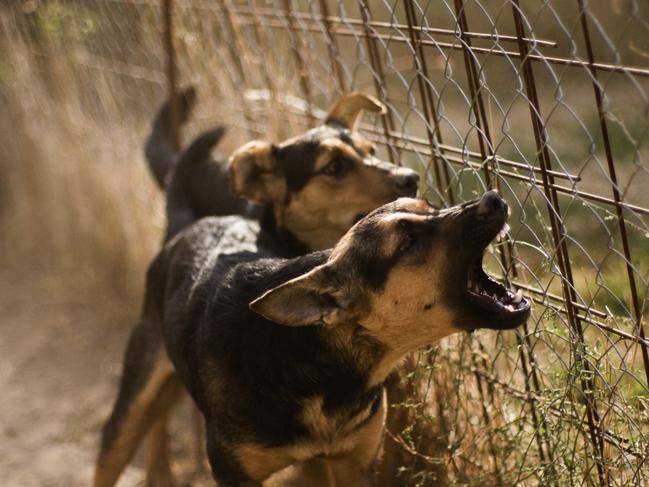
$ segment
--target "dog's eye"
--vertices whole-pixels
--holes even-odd
[[[415,244],[416,240],[416,235],[412,230],[412,225],[409,221],[405,220],[400,220],[398,223],[400,228],[403,229],[403,236],[399,248],[399,252],[402,253],[408,250]]]
[[[399,248],[399,252],[402,253],[407,251],[411,248],[412,248],[415,243],[416,239],[415,235],[411,233],[406,233],[403,238],[401,244]]]
[[[373,144],[369,149],[369,153],[372,157],[373,156],[376,154],[376,148]]]
[[[339,158],[335,158],[331,160],[323,170],[323,173],[328,175],[335,176],[340,176],[343,172],[345,167],[343,162]]]

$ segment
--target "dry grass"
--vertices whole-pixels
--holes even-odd
[[[26,487],[50,485],[88,486],[100,428],[112,402],[126,338],[138,311],[144,271],[162,235],[162,198],[144,167],[141,141],[147,126],[126,121],[117,113],[106,113],[100,120],[85,113],[77,95],[84,88],[60,66],[49,67],[66,81],[58,84],[55,95],[43,79],[40,65],[23,44],[12,41],[10,50],[2,37],[0,90],[0,303],[0,383],[4,392],[0,407],[3,420],[0,461],[4,485]],[[124,485],[135,485],[141,476],[137,464],[125,477]],[[13,31],[0,26],[3,35]]]
[[[113,291],[124,297],[140,293],[143,271],[158,244],[163,223],[162,198],[147,172],[142,153],[142,141],[148,127],[124,119],[117,113],[107,113],[99,120],[85,113],[77,95],[84,87],[75,84],[75,78],[59,73],[66,81],[59,84],[56,98],[35,72],[34,60],[20,44],[14,43],[8,60],[11,74],[3,85],[4,108],[0,117],[0,170],[2,174],[2,225],[0,258],[5,271],[65,276],[62,285],[82,288],[89,285]],[[115,95],[103,93],[108,99]]]

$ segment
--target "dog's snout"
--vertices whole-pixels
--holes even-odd
[[[495,214],[502,213],[506,214],[508,210],[508,207],[506,202],[495,190],[491,190],[484,194],[478,204],[478,214],[486,216],[491,214]]]
[[[414,196],[417,192],[419,180],[420,178],[418,173],[410,169],[404,168],[399,168],[394,180],[396,188],[407,195]]]

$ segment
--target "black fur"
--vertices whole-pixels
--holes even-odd
[[[350,261],[357,270],[356,274],[363,279],[369,289],[375,290],[379,290],[383,288],[389,272],[396,261],[395,255],[386,255],[383,247],[384,243],[383,234],[374,221],[369,221],[360,223],[356,231],[366,244],[361,251],[353,252]]]
[[[322,125],[307,132],[301,137],[299,141],[293,141],[289,144],[279,147],[277,151],[277,156],[283,169],[287,183],[287,189],[291,192],[298,192],[305,187],[314,175],[318,174],[315,168],[315,163],[317,158],[320,154],[320,144],[323,140],[331,138],[338,138],[358,151],[349,135],[349,130],[338,126]]]
[[[279,148],[277,152],[277,156],[283,169],[287,183],[287,189],[291,192],[297,192],[305,186],[313,176],[315,172],[315,162],[319,154],[320,143],[324,138],[337,135],[338,132],[326,126],[320,126],[305,133],[297,143],[291,143]]]
[[[223,180],[223,175],[215,178],[205,178],[206,174],[211,176],[214,171],[223,172],[220,165],[209,169],[210,161],[210,152],[223,136],[225,129],[219,127],[198,136],[182,154],[167,188],[167,218],[168,224],[166,240],[172,237],[181,230],[201,217],[213,214],[215,210],[212,206],[214,198],[212,192],[225,192],[229,188],[222,188],[217,184],[211,189],[210,185]],[[243,210],[244,208],[238,208],[234,210]]]

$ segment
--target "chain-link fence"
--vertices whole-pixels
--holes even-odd
[[[488,188],[497,188],[512,206],[511,231],[489,252],[487,268],[534,299],[536,305],[528,325],[514,333],[481,332],[451,338],[407,360],[399,384],[395,384],[381,475],[382,485],[646,485],[649,481],[649,342],[645,335],[649,271],[649,3],[638,0],[374,0],[165,0],[11,0],[2,13],[3,49],[11,52],[0,66],[0,81],[8,83],[27,59],[30,79],[37,77],[44,88],[39,104],[65,96],[77,99],[78,110],[95,121],[110,116],[143,128],[165,96],[168,83],[198,86],[199,105],[188,132],[221,123],[229,127],[227,149],[258,136],[279,140],[315,124],[338,95],[352,90],[374,94],[390,108],[386,114],[360,126],[380,146],[383,158],[421,170],[425,195],[434,202],[448,205],[474,198]]]

